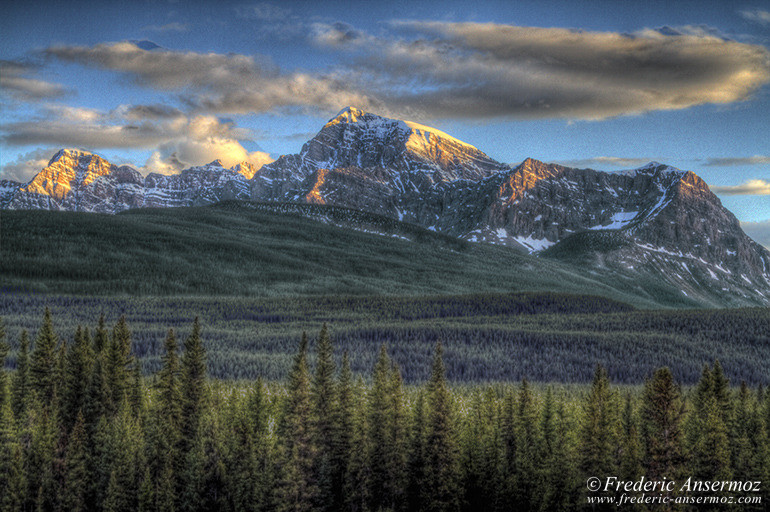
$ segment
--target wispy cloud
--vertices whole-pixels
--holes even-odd
[[[724,195],[770,195],[770,181],[762,179],[753,179],[736,186],[711,186],[710,188],[714,193]]]
[[[738,13],[745,19],[752,22],[767,26],[770,25],[770,11],[758,9],[752,10],[742,10]]]
[[[706,166],[712,166],[721,167],[736,166],[755,165],[770,164],[770,156],[762,155],[755,155],[748,157],[733,157],[711,158],[707,159],[703,165]]]
[[[770,250],[770,220],[755,222],[741,222],[741,226],[745,233],[757,242],[769,250]]]
[[[600,156],[584,159],[559,161],[559,163],[566,166],[577,167],[606,166],[612,166],[624,168],[633,167],[638,167],[657,159],[653,158],[623,157]]]
[[[190,30],[190,26],[188,24],[184,24],[177,22],[172,22],[167,24],[161,25],[149,25],[142,28],[143,31],[156,32],[160,33],[169,32],[186,32]]]
[[[60,84],[45,81],[27,76],[34,73],[38,70],[36,66],[21,62],[5,60],[0,60],[0,91],[10,95],[17,99],[25,101],[37,101],[63,97],[70,93],[69,89]]]
[[[236,11],[237,15],[243,18],[248,19],[272,22],[284,21],[290,18],[292,12],[290,9],[266,2],[262,2],[249,5],[245,5],[236,7]]]

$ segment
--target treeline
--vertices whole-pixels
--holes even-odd
[[[596,366],[591,386],[580,392],[534,387],[524,380],[518,385],[481,386],[460,392],[446,382],[442,343],[436,343],[428,382],[411,388],[404,385],[400,370],[383,345],[368,381],[354,377],[347,352],[338,367],[331,337],[324,326],[311,351],[309,338],[303,334],[284,386],[256,382],[227,384],[207,378],[207,357],[197,318],[180,351],[174,330],[167,331],[160,370],[149,378],[143,377],[133,353],[131,333],[123,317],[109,330],[102,318],[94,330],[79,328],[72,344],[59,341],[48,311],[33,343],[22,332],[16,370],[0,372],[0,511],[352,511],[513,511],[616,510],[615,505],[588,504],[587,478],[614,476],[622,480],[681,479],[763,481],[759,504],[742,505],[741,510],[763,510],[770,499],[770,393],[743,385],[733,390],[719,362],[704,367],[698,385],[685,395],[668,368],[656,369],[640,391],[613,387],[603,366]],[[0,329],[0,364],[9,352],[4,330]]]

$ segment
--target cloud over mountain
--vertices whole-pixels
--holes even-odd
[[[713,192],[717,194],[728,195],[770,195],[770,181],[759,179],[753,179],[736,186],[714,186],[710,187]]]
[[[293,106],[327,113],[349,103],[365,108],[375,105],[386,112],[432,118],[536,118],[598,119],[659,110],[676,110],[704,104],[724,104],[746,100],[760,87],[770,81],[770,53],[765,47],[725,39],[701,27],[648,29],[630,34],[516,26],[490,23],[456,23],[433,21],[394,21],[385,35],[374,36],[345,23],[315,23],[309,26],[310,40],[319,48],[328,49],[340,59],[337,65],[324,71],[282,70],[266,56],[178,51],[159,48],[148,51],[131,42],[102,43],[91,46],[69,45],[51,46],[43,52],[48,57],[125,74],[138,85],[164,91],[178,91],[189,108],[200,112],[221,113],[267,112]]]

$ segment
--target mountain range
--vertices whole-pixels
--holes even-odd
[[[742,232],[740,224],[696,174],[654,162],[634,170],[610,173],[545,163],[529,158],[514,166],[495,161],[480,150],[438,130],[408,121],[390,119],[349,107],[333,118],[296,154],[283,156],[259,169],[245,162],[227,169],[219,160],[172,175],[142,174],[128,166],[117,166],[91,152],[62,148],[28,184],[0,181],[0,206],[4,209],[33,209],[117,213],[128,209],[199,206],[232,199],[264,203],[298,203],[340,206],[398,220],[464,240],[508,246],[516,250],[580,265],[599,273],[616,273],[620,279],[643,274],[668,283],[688,297],[728,295],[733,303],[770,305],[770,253]]]

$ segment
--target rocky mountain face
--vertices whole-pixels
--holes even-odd
[[[258,170],[246,163],[227,169],[218,161],[169,176],[154,174],[143,177],[129,166],[118,167],[91,153],[62,149],[30,183],[0,182],[0,207],[16,209],[56,209],[113,213],[135,207],[165,207],[201,205],[228,199],[337,205],[390,217],[470,241],[506,245],[548,257],[579,261],[588,268],[618,273],[619,277],[642,274],[670,283],[681,295],[724,305],[723,295],[737,298],[735,304],[770,304],[770,253],[743,233],[738,222],[697,175],[654,162],[638,169],[616,173],[570,168],[529,159],[514,167],[494,161],[483,152],[440,131],[411,122],[389,119],[348,107],[331,120],[296,155],[286,155]]]
[[[250,199],[250,180],[257,170],[250,164],[245,162],[226,169],[219,159],[203,166],[186,169],[175,175],[150,174],[145,177],[129,166],[117,166],[92,153],[70,149],[63,149],[56,153],[47,166],[28,183],[23,185],[5,181],[0,184],[0,207],[11,209],[39,209],[115,213],[132,208],[147,207],[166,207],[202,205],[229,199]]]

